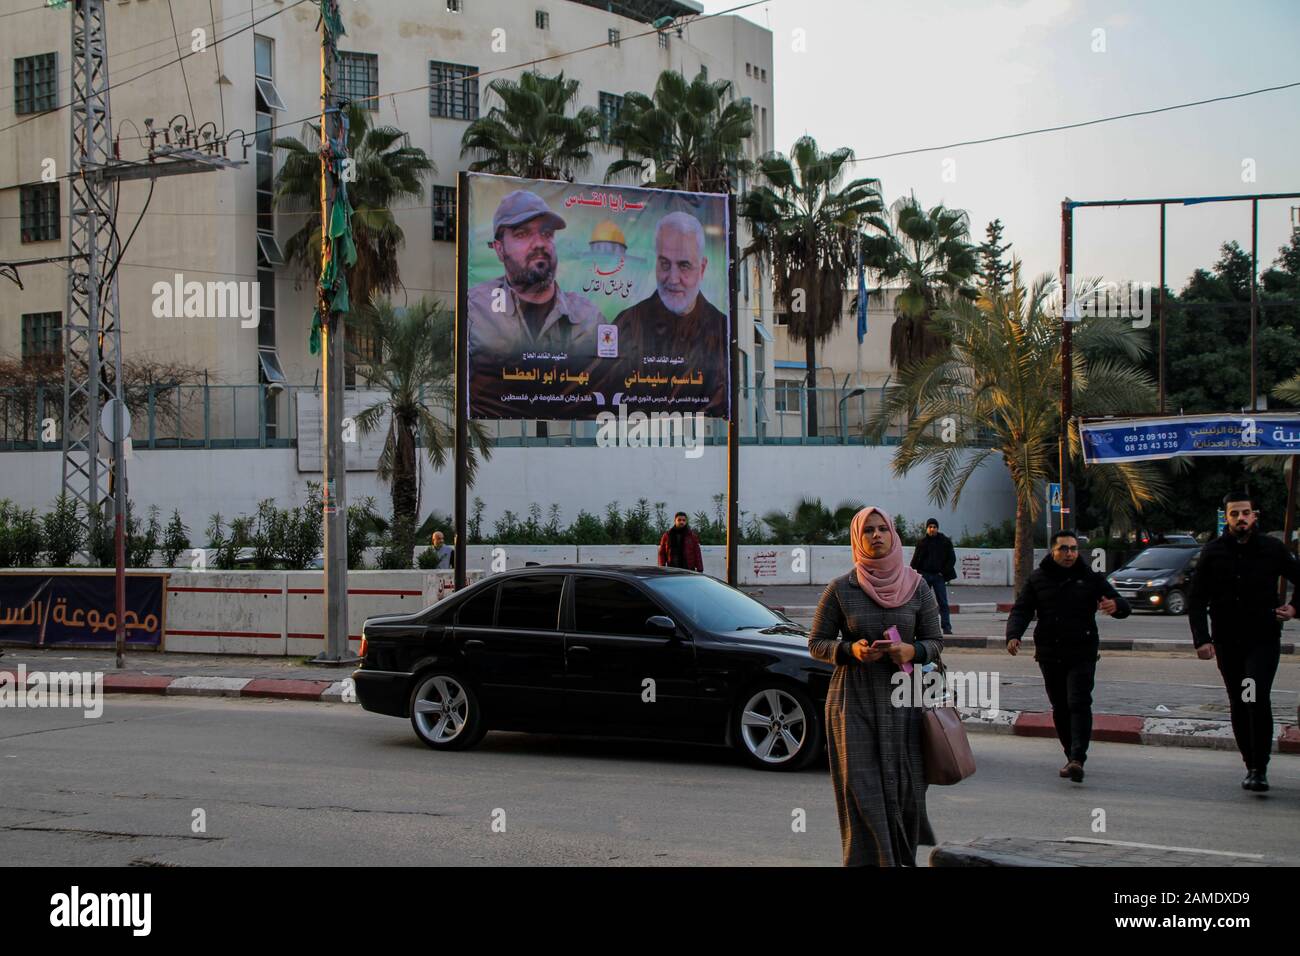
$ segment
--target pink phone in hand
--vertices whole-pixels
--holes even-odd
[[[896,626],[892,625],[884,631],[885,638],[892,643],[901,643],[901,636]],[[910,675],[913,671],[913,665],[910,661],[901,665],[903,672]]]

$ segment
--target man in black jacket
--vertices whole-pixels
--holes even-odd
[[[1281,542],[1259,531],[1253,499],[1249,492],[1234,492],[1224,497],[1225,533],[1204,546],[1189,589],[1188,619],[1199,659],[1216,659],[1230,702],[1231,721],[1236,742],[1248,770],[1241,787],[1260,793],[1269,790],[1266,773],[1273,741],[1272,684],[1278,666],[1282,623],[1296,616],[1295,591],[1289,604],[1278,605],[1278,581],[1281,576],[1300,588],[1300,564]]]
[[[1100,642],[1094,614],[1099,610],[1120,620],[1132,613],[1128,602],[1118,594],[1103,575],[1093,571],[1080,558],[1078,541],[1073,531],[1061,530],[1053,536],[1050,552],[1029,577],[1008,618],[1006,633],[1008,653],[1017,655],[1023,634],[1036,614],[1038,621],[1034,634],[1035,658],[1039,665],[1051,706],[1054,726],[1068,761],[1058,775],[1081,783],[1092,729],[1091,699]]]
[[[920,573],[934,591],[940,612],[942,633],[949,636],[952,632],[946,583],[956,578],[955,561],[955,551],[951,539],[939,532],[939,524],[936,518],[930,518],[926,524],[926,536],[916,545],[910,566]]]

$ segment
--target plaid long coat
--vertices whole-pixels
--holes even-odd
[[[920,707],[894,707],[891,702],[891,676],[899,670],[888,658],[866,664],[853,658],[848,646],[860,639],[881,640],[890,624],[897,626],[901,639],[915,645],[914,667],[939,660],[943,645],[937,603],[932,589],[922,580],[910,600],[897,608],[883,608],[862,590],[853,571],[830,582],[821,597],[810,632],[809,649],[814,658],[837,665],[829,687],[825,715],[829,762],[841,833],[844,866],[914,866],[917,845],[936,843],[926,812],[926,788],[922,751]]]

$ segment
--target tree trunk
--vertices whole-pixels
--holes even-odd
[[[816,383],[816,342],[809,322],[806,344],[806,363],[808,372],[807,383],[806,419],[808,436],[814,437],[818,435],[818,413]]]
[[[404,567],[410,567],[413,559],[414,535],[417,517],[417,462],[414,436],[407,427],[399,425],[397,429],[397,446],[394,456],[391,495],[393,512],[391,532],[392,546],[399,555]]]
[[[1033,520],[1029,501],[1018,497],[1016,519],[1014,561],[1014,585],[1016,596],[1022,591],[1033,568]]]

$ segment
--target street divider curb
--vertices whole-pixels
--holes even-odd
[[[332,681],[259,678],[255,679],[206,676],[171,677],[163,675],[107,674],[104,680],[104,692],[177,696],[239,697],[335,703],[357,703],[351,677]],[[1132,715],[1094,714],[1092,740],[1104,742],[1235,750],[1235,741],[1228,720],[1144,717]],[[1056,736],[1050,713],[1003,710],[992,712],[962,707],[963,722],[968,732],[1051,738]],[[1300,754],[1300,727],[1279,724],[1274,727],[1274,753]],[[13,681],[13,672],[0,671]]]

